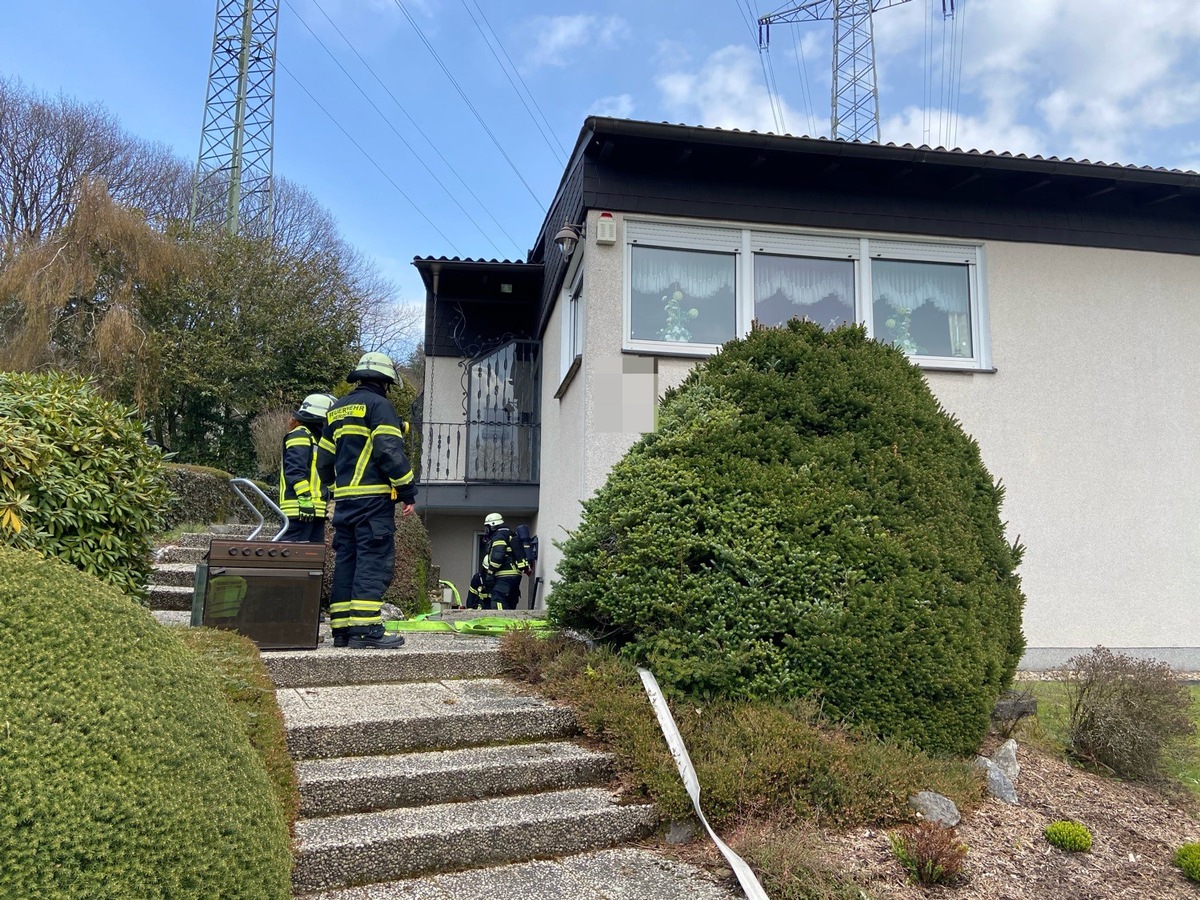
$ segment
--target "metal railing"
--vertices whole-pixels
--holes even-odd
[[[422,423],[421,482],[426,484],[479,482],[488,483],[537,484],[540,476],[539,457],[540,425],[488,422]]]

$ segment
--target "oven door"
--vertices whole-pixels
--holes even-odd
[[[315,649],[318,643],[322,574],[322,570],[238,567],[214,565],[209,568],[205,585],[201,625],[237,631],[253,640],[260,649]]]

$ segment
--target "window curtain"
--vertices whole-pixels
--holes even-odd
[[[755,300],[761,302],[781,292],[793,305],[812,306],[831,296],[852,308],[854,292],[853,285],[854,268],[851,262],[772,256],[757,253],[754,263]]]
[[[632,258],[632,288],[634,292],[645,295],[664,294],[670,289],[678,289],[689,297],[701,299],[711,298],[724,289],[733,289],[735,273],[734,257],[730,254],[666,249],[634,246]]]
[[[886,302],[896,309],[913,310],[928,301],[942,312],[951,315],[967,315],[969,310],[968,267],[961,265],[874,260],[872,270],[873,286],[876,299]]]

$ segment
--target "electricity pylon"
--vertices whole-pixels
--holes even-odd
[[[904,3],[910,0],[809,0],[790,5],[759,19],[759,49],[769,47],[770,25],[809,21],[832,20],[834,24],[831,103],[831,137],[835,139],[878,141],[880,133],[872,16],[874,12]],[[954,0],[943,0],[943,14],[953,16]]]
[[[274,95],[279,0],[217,0],[213,43],[200,146],[189,218],[194,226],[223,227],[231,236],[242,230],[259,235],[271,233]]]

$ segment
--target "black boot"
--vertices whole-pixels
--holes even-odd
[[[382,625],[375,625],[370,628],[367,633],[351,635],[348,642],[348,647],[352,649],[395,649],[404,645],[405,641],[404,636],[397,634],[388,634]]]

